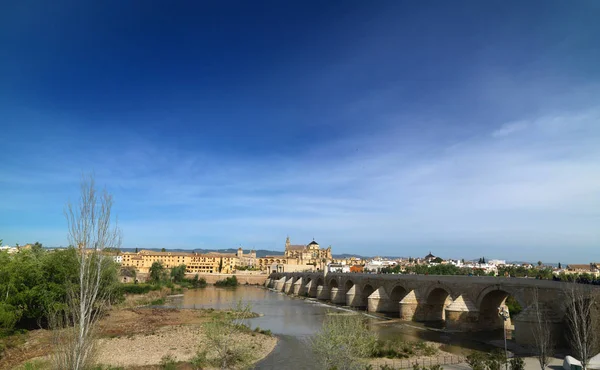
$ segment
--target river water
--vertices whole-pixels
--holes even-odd
[[[184,295],[167,303],[165,307],[230,309],[240,300],[252,306],[252,311],[262,315],[249,320],[249,325],[253,328],[268,329],[280,339],[276,348],[271,354],[257,365],[255,369],[313,369],[318,368],[314,362],[308,342],[310,336],[318,332],[327,314],[350,309],[330,305],[314,300],[290,296],[260,287],[250,286],[240,286],[236,288],[219,288],[211,286],[204,289],[186,291]],[[465,354],[472,350],[485,350],[492,348],[484,342],[502,337],[502,332],[482,333],[449,333],[434,327],[426,327],[422,324],[400,321],[368,314],[371,329],[377,332],[381,338],[398,338],[411,341],[425,340],[443,343],[443,350],[456,354]]]

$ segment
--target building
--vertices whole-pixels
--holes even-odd
[[[17,253],[20,250],[16,247],[11,247],[7,245],[3,246],[0,246],[0,252],[5,251],[9,254]]]
[[[600,263],[590,263],[588,264],[571,264],[567,265],[566,272],[569,273],[585,273],[598,274],[600,271]]]
[[[367,262],[364,267],[364,269],[365,269],[372,272],[379,272],[384,268],[390,267],[394,267],[397,263],[394,261],[377,258]]]
[[[237,254],[229,253],[217,253],[213,252],[205,254],[192,253],[186,252],[170,252],[168,251],[162,252],[147,250],[142,250],[137,253],[129,252],[122,253],[122,260],[121,265],[125,267],[130,266],[135,267],[140,273],[148,273],[151,267],[154,262],[161,262],[165,268],[172,268],[183,264],[186,265],[186,273],[231,273],[235,271],[235,267],[239,264]]]
[[[243,248],[239,247],[237,251],[236,256],[237,256],[236,267],[242,266],[246,267],[253,268],[257,267],[258,263],[258,259],[257,259],[255,250],[251,250],[249,254],[244,254]]]
[[[327,271],[331,273],[349,273],[350,271],[350,265],[340,264],[331,263],[327,265]]]
[[[285,243],[285,251],[283,256],[267,256],[259,258],[258,265],[261,270],[292,272],[298,271],[315,270],[324,270],[328,263],[332,261],[331,246],[327,248],[321,248],[319,244],[313,239],[308,245],[292,245],[288,236]]]

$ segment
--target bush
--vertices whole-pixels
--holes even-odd
[[[510,359],[510,366],[512,370],[524,370],[525,366],[524,367],[524,362],[523,358],[519,357],[512,357],[514,358]]]
[[[9,334],[13,329],[21,317],[21,311],[16,309],[16,308],[9,304],[4,303],[0,303],[0,337]]]
[[[177,368],[176,362],[174,357],[170,355],[166,355],[161,358],[160,364],[160,368],[164,370],[176,370]]]
[[[190,360],[191,365],[196,369],[203,369],[209,366],[211,362],[209,360],[207,356],[207,351],[198,351],[194,357]]]
[[[193,279],[192,278],[191,284],[193,288],[205,288],[207,285],[207,283],[205,279],[203,278],[199,278],[197,274],[196,274]]]
[[[150,302],[150,305],[154,306],[159,305],[163,305],[165,303],[165,299],[164,298],[161,298],[154,300]]]
[[[425,342],[416,341],[412,342],[399,340],[385,340],[387,341],[378,340],[377,345],[373,350],[371,357],[401,358],[408,358],[414,356],[430,356],[434,355],[439,351],[434,347]]]
[[[233,276],[225,278],[227,279],[217,281],[215,284],[215,286],[222,287],[234,287],[238,286],[238,282],[236,277],[235,275]]]
[[[377,344],[376,335],[367,328],[363,318],[358,315],[330,315],[326,319],[321,330],[312,340],[312,349],[323,368],[329,369],[333,367],[348,369],[355,369],[364,368],[364,364],[362,360],[372,354]]]
[[[486,355],[480,352],[474,352],[472,353],[466,357],[466,361],[469,366],[471,369],[476,370],[486,370],[486,365],[485,363],[486,359]]]
[[[160,287],[155,285],[149,284],[121,284],[120,291],[125,294],[145,294],[151,291],[160,289]]]
[[[501,370],[505,364],[506,360],[504,352],[500,350],[495,350],[491,352],[486,354],[479,352],[474,352],[467,357],[467,364],[474,370]]]

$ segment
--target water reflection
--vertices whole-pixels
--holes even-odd
[[[166,306],[181,308],[204,308],[229,309],[241,300],[252,305],[252,311],[262,315],[248,321],[253,330],[257,327],[270,330],[280,338],[277,347],[267,358],[257,365],[256,369],[279,369],[283,368],[298,369],[313,369],[317,367],[313,361],[308,343],[310,336],[319,331],[327,314],[348,309],[328,305],[315,301],[289,296],[282,293],[252,286],[240,286],[234,289],[210,286],[204,289],[186,291],[184,296],[169,302]],[[466,349],[486,350],[491,347],[483,342],[497,337],[501,338],[503,333],[483,333],[475,335],[471,333],[447,333],[441,330],[426,329],[422,324],[392,320],[383,317],[370,319],[370,326],[382,339],[425,340],[445,343],[444,350],[456,354],[465,354]]]

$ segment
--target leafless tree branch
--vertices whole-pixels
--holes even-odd
[[[93,176],[83,176],[79,203],[75,206],[70,203],[66,206],[65,213],[68,225],[68,242],[77,248],[78,254],[78,287],[71,286],[66,309],[61,317],[55,316],[55,323],[65,328],[61,332],[63,337],[56,342],[60,345],[56,348],[55,361],[56,368],[79,370],[86,368],[91,364],[94,350],[93,332],[100,315],[109,301],[110,291],[102,286],[103,273],[112,261],[103,256],[102,252],[105,247],[119,248],[121,243],[121,233],[116,224],[112,225],[111,214],[113,202],[113,197],[104,190],[102,194],[97,193]]]

